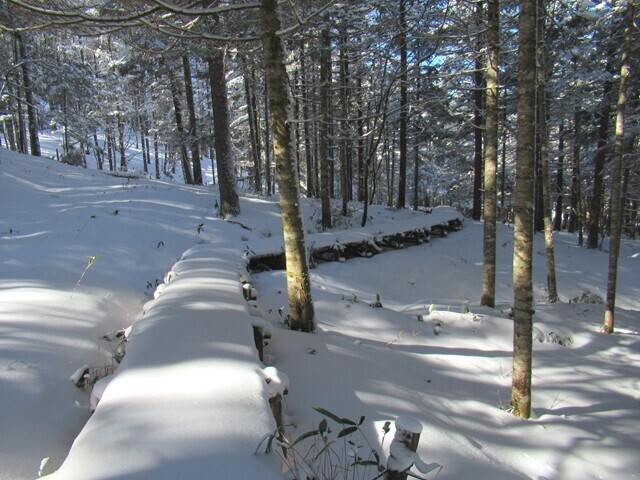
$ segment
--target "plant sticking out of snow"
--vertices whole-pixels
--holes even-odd
[[[88,261],[87,260],[87,264],[82,272],[71,293],[71,298],[74,294],[79,287],[82,280],[88,270],[95,262],[101,255],[100,253],[100,255],[90,256],[87,257]]]
[[[317,407],[313,409],[324,417],[315,429],[303,433],[293,440],[278,432],[266,436],[256,450],[256,454],[264,445],[266,454],[273,450],[274,445],[280,448],[274,449],[281,457],[284,466],[295,480],[333,480],[338,478],[346,480],[367,479],[380,479],[387,471],[378,452],[371,444],[361,430],[365,417],[361,417],[357,422],[348,418],[341,417],[323,408]],[[390,422],[384,422],[382,444],[390,428]],[[332,423],[338,426],[337,433],[331,427]]]
[[[376,293],[376,301],[370,304],[371,307],[376,308],[383,308],[383,306],[380,299],[380,294],[378,293]]]

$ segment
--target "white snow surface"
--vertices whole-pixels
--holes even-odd
[[[393,431],[385,436],[382,425],[404,415],[414,417],[423,428],[416,458],[443,466],[425,475],[428,479],[640,479],[640,340],[640,278],[638,271],[639,242],[623,241],[619,272],[615,335],[601,335],[603,304],[574,302],[606,296],[608,253],[576,247],[576,237],[562,232],[555,237],[560,303],[547,304],[542,236],[536,237],[534,275],[536,298],[532,419],[525,421],[508,414],[512,342],[511,299],[512,228],[498,225],[497,308],[480,307],[482,256],[482,224],[467,220],[463,230],[418,246],[384,252],[373,257],[321,264],[310,273],[318,327],[315,335],[289,331],[281,324],[287,313],[285,272],[275,271],[251,275],[245,272],[247,252],[279,251],[282,235],[276,200],[243,196],[240,216],[229,221],[218,220],[213,207],[218,196],[214,187],[193,187],[142,178],[125,178],[0,150],[0,480],[26,480],[54,470],[53,479],[291,479],[276,452],[254,454],[264,436],[274,431],[264,367],[275,367],[289,388],[284,403],[288,437],[295,438],[318,427],[324,417],[312,407],[320,407],[357,422],[363,416],[355,444],[364,457],[372,447],[386,460]],[[307,244],[337,244],[347,238],[362,238],[453,212],[447,207],[430,214],[372,206],[367,229],[335,230],[308,236]],[[95,413],[91,414],[91,391],[75,388],[69,377],[85,364],[113,374],[101,394]],[[114,365],[105,333],[132,326],[122,364]],[[273,328],[263,363],[258,360],[251,329],[260,318]],[[317,232],[318,205],[303,201],[306,231]],[[250,280],[259,299],[245,302],[242,282]],[[353,214],[340,227],[359,225],[361,210],[355,204]],[[379,293],[382,308],[371,308]],[[334,433],[342,428],[329,421]]]

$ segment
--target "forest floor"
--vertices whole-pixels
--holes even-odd
[[[393,430],[386,436],[382,428],[401,414],[415,417],[424,427],[418,453],[425,462],[437,462],[443,468],[425,475],[430,479],[639,479],[640,421],[640,336],[640,243],[623,241],[620,265],[615,335],[601,334],[608,254],[577,247],[574,235],[556,234],[556,257],[561,303],[546,303],[543,242],[536,237],[534,272],[536,300],[532,420],[522,421],[508,414],[511,362],[512,322],[508,314],[512,299],[511,272],[513,233],[509,225],[498,226],[497,308],[479,307],[482,263],[482,224],[466,220],[464,228],[444,238],[366,258],[320,264],[311,273],[318,332],[312,335],[288,331],[282,323],[286,315],[285,272],[273,271],[252,275],[259,310],[273,329],[273,337],[265,351],[264,362],[289,376],[289,390],[284,404],[288,435],[293,438],[317,428],[324,417],[314,406],[363,423],[345,445],[335,437],[340,428],[331,421],[334,455],[314,466],[319,477],[359,455],[367,459],[375,450],[385,461]],[[169,337],[145,337],[144,306],[185,252],[231,245],[238,250],[258,250],[281,239],[279,213],[274,199],[242,197],[242,214],[231,223],[215,217],[216,189],[149,180],[134,175],[119,177],[0,150],[0,158],[0,424],[0,480],[29,480],[60,466],[91,415],[90,392],[77,389],[69,379],[83,365],[109,365],[112,352],[102,335],[135,324],[127,353],[144,361],[179,354],[164,366],[148,371],[177,398],[188,392],[210,392],[219,387],[197,363],[203,351],[178,348],[183,331],[178,317]],[[151,415],[143,421],[154,428],[153,432],[130,425],[119,433],[127,439],[108,477],[99,475],[95,449],[85,451],[83,477],[60,470],[58,478],[148,478],[177,479],[172,463],[180,459],[180,476],[199,479],[204,468],[212,478],[233,479],[231,468],[218,462],[232,446],[243,445],[252,458],[258,442],[246,441],[241,431],[229,427],[220,441],[220,427],[175,409],[173,418]],[[382,230],[426,213],[373,207],[367,223]],[[288,478],[275,454],[251,462],[253,478]],[[336,243],[360,222],[361,211],[355,205],[351,215],[329,233]],[[318,232],[319,205],[304,201],[306,232]],[[168,434],[175,450],[146,456],[162,431]],[[173,367],[190,365],[198,389],[189,388]],[[310,441],[299,446],[299,454],[309,463],[319,445]],[[375,478],[375,470],[352,469],[344,478]],[[263,418],[254,433],[267,434],[272,422]],[[216,407],[214,394],[210,404],[198,404],[193,413]],[[101,444],[104,454],[118,445]],[[188,462],[195,450],[200,461]]]

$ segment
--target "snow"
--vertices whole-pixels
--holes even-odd
[[[410,417],[423,429],[415,459],[430,479],[640,479],[640,382],[637,377],[640,365],[640,280],[636,266],[640,242],[622,242],[615,335],[602,335],[603,304],[585,303],[606,295],[608,253],[578,248],[573,234],[555,235],[560,304],[545,302],[544,248],[541,236],[536,238],[534,273],[536,299],[532,420],[519,420],[508,413],[512,345],[511,286],[512,228],[498,225],[497,308],[479,307],[482,266],[482,224],[466,220],[463,230],[423,244],[342,262],[322,263],[310,273],[319,332],[312,334],[288,331],[282,324],[287,313],[286,278],[282,270],[249,275],[245,269],[248,255],[282,249],[281,224],[276,199],[241,197],[242,215],[227,222],[215,217],[216,189],[146,179],[139,175],[124,178],[0,150],[0,480],[24,480],[57,470],[52,480],[156,478],[283,479],[315,467],[310,460],[286,473],[276,447],[269,455],[257,447],[276,429],[267,404],[270,394],[284,392],[285,434],[292,439],[318,428],[324,417],[313,407],[320,407],[355,422],[365,416],[344,456],[365,455],[373,448],[386,464],[396,419]],[[406,226],[441,220],[453,211],[447,207],[430,214],[372,206],[367,228],[317,233],[318,206],[302,198],[308,245],[338,245],[352,238],[370,239]],[[87,365],[108,376],[93,390],[76,388],[71,377]],[[119,366],[112,358],[117,342],[102,337],[132,326],[125,340],[126,354]],[[252,326],[263,324],[271,335],[260,363],[253,340]],[[312,437],[298,444],[297,458],[303,458]],[[359,225],[360,210],[343,224]],[[245,301],[244,284],[258,298]],[[331,439],[343,428],[331,423]],[[379,294],[382,308],[371,308]]]

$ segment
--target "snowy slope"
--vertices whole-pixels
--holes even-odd
[[[246,344],[228,356],[217,356],[208,335],[226,335],[238,345],[235,314],[245,317],[247,305],[241,298],[236,254],[280,239],[278,209],[272,199],[242,198],[242,215],[228,223],[214,217],[215,189],[120,177],[0,151],[0,479],[18,480],[36,478],[42,458],[50,457],[44,472],[60,467],[77,435],[83,430],[58,478],[201,478],[197,473],[207,469],[209,478],[232,478],[218,460],[233,460],[230,451],[246,450],[249,459],[238,478],[287,478],[274,463],[278,455],[253,457],[259,434],[274,427],[269,418],[260,417],[251,428],[240,428],[236,418],[246,406],[229,411],[229,424],[216,424],[207,416],[214,393],[229,403],[241,385],[252,384],[251,405],[264,404],[266,394],[253,348]],[[500,225],[498,245],[498,308],[492,310],[478,307],[481,277],[481,224],[467,222],[463,230],[432,242],[363,259],[322,264],[311,273],[319,331],[313,335],[290,332],[280,325],[286,313],[285,274],[275,271],[252,276],[261,312],[276,327],[264,360],[290,377],[285,409],[291,438],[317,427],[323,417],[312,407],[321,407],[357,421],[364,414],[358,451],[365,456],[373,447],[386,459],[392,431],[383,439],[382,425],[400,415],[413,415],[424,427],[419,452],[424,461],[441,463],[443,470],[426,475],[440,479],[633,479],[640,470],[640,382],[638,243],[623,243],[616,334],[601,336],[602,304],[567,303],[585,293],[605,296],[607,253],[576,248],[574,238],[564,233],[556,236],[561,305],[544,303],[544,269],[541,238],[536,242],[536,329],[533,419],[521,422],[508,414],[511,359],[511,228]],[[137,318],[126,357],[91,419],[89,392],[77,389],[68,378],[83,364],[110,366],[110,345],[101,338],[107,332],[131,325]],[[424,213],[373,208],[370,228],[413,221]],[[207,292],[232,296],[219,325],[234,321],[234,327],[210,331],[213,301]],[[149,302],[168,271],[184,269],[195,275],[170,282],[156,301]],[[318,207],[305,201],[306,229],[315,232]],[[191,305],[190,314],[177,320],[168,315],[179,303]],[[240,383],[213,372],[243,371]],[[193,402],[190,409],[170,409],[176,399]],[[348,234],[336,232],[322,235],[334,243]],[[300,454],[309,458],[308,443],[299,444]],[[227,267],[207,262],[218,254]],[[379,293],[383,308],[370,307]],[[360,212],[354,211],[352,223],[358,225]],[[359,478],[374,478],[371,470]]]

